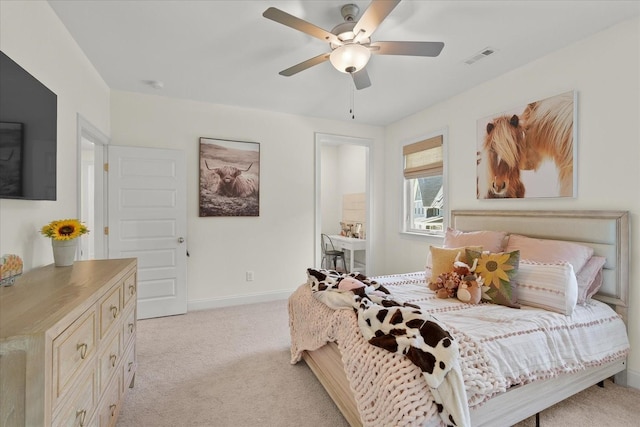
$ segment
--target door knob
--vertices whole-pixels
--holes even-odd
[[[183,237],[179,237],[178,239],[178,243],[184,243],[184,241],[185,241]]]

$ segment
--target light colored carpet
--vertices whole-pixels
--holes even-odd
[[[290,364],[288,319],[286,300],[266,303],[191,312],[185,315],[138,321],[137,342],[138,367],[134,389],[129,389],[118,421],[117,427],[153,427],[210,426],[345,427],[349,426],[305,363]],[[541,427],[640,426],[640,391],[620,387],[607,381],[604,389],[595,386],[541,413]],[[519,423],[517,427],[534,427],[534,417]]]

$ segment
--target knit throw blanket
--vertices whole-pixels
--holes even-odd
[[[418,306],[394,300],[383,286],[358,273],[342,274],[332,270],[307,269],[308,282],[315,298],[333,309],[353,309],[357,315],[359,328],[364,338],[371,344],[397,354],[403,355],[420,368],[423,376],[434,397],[440,417],[446,425],[461,426],[465,427],[470,426],[470,418],[465,387],[459,361],[459,349],[456,341],[433,316],[421,312]]]

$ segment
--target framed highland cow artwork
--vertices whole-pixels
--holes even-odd
[[[199,217],[224,216],[259,216],[260,144],[253,142],[245,142],[201,137],[199,143],[199,182]]]
[[[483,199],[571,197],[576,197],[577,189],[577,112],[576,91],[572,91],[533,102],[478,120],[477,125],[477,199]]]

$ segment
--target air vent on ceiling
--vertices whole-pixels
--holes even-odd
[[[496,49],[491,48],[487,47],[468,59],[464,61],[465,63],[470,65],[496,52]]]

